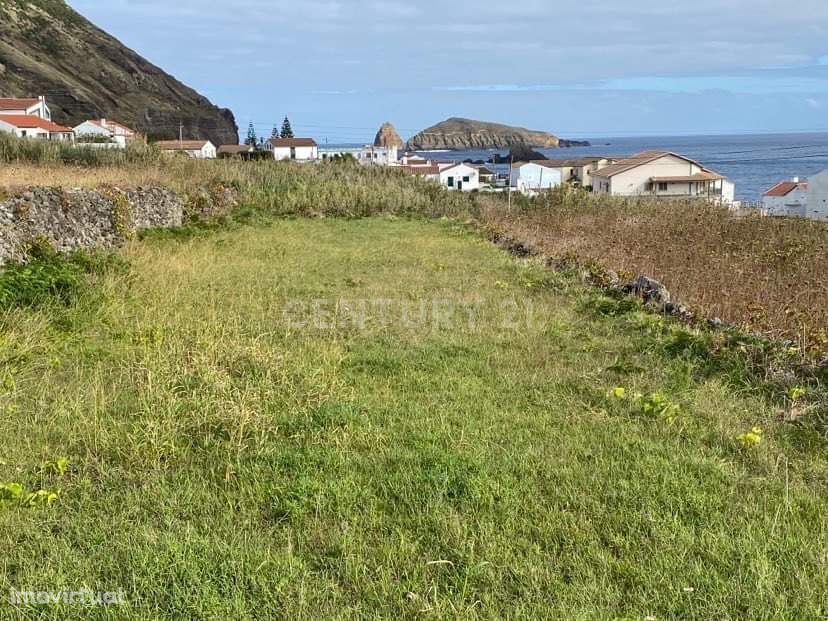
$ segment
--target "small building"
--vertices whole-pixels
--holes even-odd
[[[33,115],[9,115],[1,114],[0,119],[0,131],[13,134],[22,138],[35,138],[47,140],[74,141],[74,133],[72,129],[56,124],[49,120]]]
[[[44,96],[29,98],[0,98],[0,114],[5,115],[17,115],[34,116],[51,121],[52,117],[51,112],[47,104]]]
[[[539,160],[535,161],[517,163],[512,166],[510,178],[510,186],[525,194],[530,194],[554,188],[560,186],[562,182],[562,176],[560,166],[553,161],[547,160]]]
[[[405,153],[402,157],[400,161],[401,165],[405,166],[412,165],[424,165],[430,162],[426,158],[416,154]]]
[[[318,146],[314,139],[308,138],[272,138],[264,143],[264,149],[273,154],[274,160],[290,160],[302,162],[313,161],[318,160]]]
[[[217,156],[217,149],[210,140],[171,140],[169,141],[159,141],[154,144],[164,152],[184,154],[195,159],[215,159]]]
[[[107,138],[122,148],[124,148],[128,142],[134,140],[138,136],[137,132],[115,121],[110,120],[105,119],[91,119],[80,124],[73,129],[79,142],[83,142],[85,136]]]
[[[781,181],[765,192],[762,199],[763,209],[766,215],[773,216],[800,217],[806,217],[808,190],[808,182],[802,182],[798,177],[788,181]]]
[[[252,159],[257,152],[255,146],[251,145],[220,145],[217,150],[217,157],[220,159],[236,158],[241,159]]]
[[[401,166],[401,169],[408,174],[439,182],[440,180],[440,167],[435,163],[428,162],[427,164],[422,164]]]
[[[653,197],[675,199],[702,199],[722,204],[733,204],[735,191],[734,185],[721,175],[686,157],[671,152],[657,151],[646,151],[622,160],[591,173],[593,193],[627,197]]]
[[[618,158],[614,158],[595,156],[573,159],[551,160],[547,160],[548,165],[553,165],[559,168],[561,172],[561,182],[577,187],[592,189],[592,174],[598,170],[616,162]]]
[[[398,147],[394,146],[386,147],[379,147],[371,145],[366,145],[356,153],[356,158],[362,164],[369,165],[392,166],[398,165]]]
[[[494,185],[497,180],[497,176],[495,172],[487,167],[483,165],[479,165],[471,164],[478,170],[479,180],[481,185]]]
[[[806,217],[816,220],[828,220],[828,169],[822,172],[812,176],[808,179],[807,186],[806,211]]]
[[[455,191],[469,192],[480,189],[479,171],[474,167],[465,163],[457,163],[455,164],[438,164],[439,172],[439,180],[442,185],[450,190]]]

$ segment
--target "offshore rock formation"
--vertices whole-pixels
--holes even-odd
[[[411,150],[437,150],[444,149],[465,150],[498,149],[510,148],[514,146],[524,146],[538,148],[557,148],[561,145],[558,137],[549,133],[521,128],[460,118],[451,118],[418,133],[410,139],[407,146]]]
[[[382,125],[377,133],[373,144],[376,147],[394,147],[403,148],[403,141],[394,127],[391,123],[387,122]]]

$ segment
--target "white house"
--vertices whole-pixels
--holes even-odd
[[[480,189],[479,172],[477,168],[465,163],[458,163],[456,164],[447,164],[439,166],[439,180],[442,185],[450,190],[468,192]]]
[[[72,129],[58,125],[49,120],[37,116],[19,115],[10,115],[0,114],[0,131],[13,134],[22,138],[36,138],[50,140],[59,140],[74,141],[74,134]]]
[[[547,160],[548,166],[554,166],[559,168],[561,173],[561,183],[569,184],[577,187],[592,188],[592,174],[598,170],[616,162],[618,158],[613,158],[597,156],[572,159],[552,160]]]
[[[510,178],[510,185],[521,193],[529,194],[561,186],[562,178],[560,167],[554,162],[542,160],[517,163],[512,166]]]
[[[628,158],[624,159],[591,173],[593,193],[629,197],[646,196],[677,199],[704,199],[724,204],[733,203],[735,191],[735,186],[721,175],[688,158],[671,152],[655,151],[647,151]]]
[[[108,137],[122,148],[126,146],[127,142],[134,139],[137,135],[135,131],[115,121],[104,119],[91,119],[79,125],[74,128],[75,134],[80,138],[79,142],[83,141],[83,136],[99,136]]]
[[[272,138],[264,143],[264,150],[271,152],[276,160],[291,160],[303,162],[310,161],[314,161],[318,159],[318,145],[313,139],[307,138]]]
[[[371,145],[367,145],[356,153],[357,160],[362,164],[386,166],[398,165],[398,147],[394,146],[390,147],[379,147]]]
[[[808,179],[806,217],[817,220],[828,220],[828,169],[822,172],[812,176]]]
[[[173,140],[169,141],[161,141],[154,143],[158,148],[165,152],[174,153],[183,153],[190,157],[197,159],[215,159],[217,156],[217,150],[214,144],[208,140]]]
[[[768,190],[763,195],[763,209],[766,214],[772,216],[806,217],[808,190],[808,182],[801,182],[798,177],[790,181],[781,181]]]
[[[0,114],[5,115],[20,115],[35,116],[47,120],[51,120],[51,112],[43,95],[35,98],[0,98]]]

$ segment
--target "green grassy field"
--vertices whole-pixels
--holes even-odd
[[[11,311],[0,318],[0,482],[21,484],[24,496],[0,503],[0,617],[177,619],[358,618],[751,618],[818,619],[828,615],[828,453],[825,439],[807,426],[780,423],[777,404],[735,370],[716,366],[693,346],[693,334],[533,263],[511,258],[451,223],[377,219],[286,220],[182,239],[160,237],[133,244],[123,252],[131,268],[92,276],[74,305]],[[124,590],[128,604],[110,607],[10,606],[6,591],[76,590],[84,586],[103,591]],[[758,425],[762,442],[747,448],[736,438]],[[25,503],[24,493],[41,489],[48,494]]]

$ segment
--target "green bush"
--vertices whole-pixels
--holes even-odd
[[[53,301],[65,305],[71,304],[80,292],[84,275],[102,273],[115,269],[124,269],[125,264],[123,259],[111,253],[91,253],[77,251],[64,255],[59,254],[46,241],[39,241],[34,243],[26,250],[26,262],[17,262],[6,265],[0,273],[0,308],[5,309],[28,306],[36,306]]]

